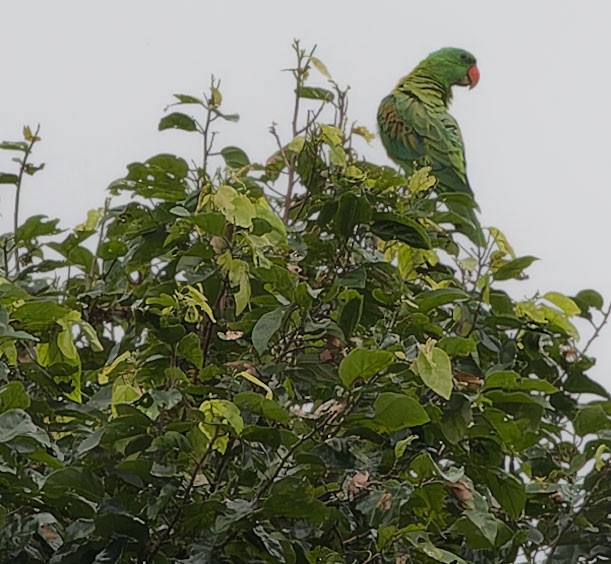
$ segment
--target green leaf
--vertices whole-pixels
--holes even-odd
[[[252,221],[256,216],[256,208],[252,201],[247,196],[240,194],[232,187],[227,185],[222,185],[213,196],[214,203],[228,220],[236,225],[247,228],[252,228]]]
[[[573,422],[575,431],[578,435],[583,436],[592,433],[597,433],[611,428],[611,420],[601,405],[588,405],[578,410]]]
[[[495,474],[489,473],[483,478],[490,489],[492,494],[507,514],[514,520],[518,520],[522,514],[526,501],[526,492],[523,484],[512,475],[499,473]]]
[[[240,118],[239,114],[225,114],[217,110],[213,110],[216,115],[225,120],[231,122],[238,122]]]
[[[302,98],[318,100],[329,102],[333,101],[334,97],[334,93],[326,89],[318,87],[313,87],[303,86],[296,89],[296,93],[298,97]]]
[[[229,425],[238,435],[242,432],[244,425],[239,409],[234,403],[226,400],[214,399],[205,401],[200,405],[199,410],[205,415],[205,423],[220,423]],[[210,438],[208,429],[203,432]],[[203,429],[200,422],[200,429]]]
[[[390,432],[392,432],[409,427],[418,426],[428,422],[430,419],[426,412],[416,399],[401,393],[389,392],[383,392],[379,394],[374,403],[375,415],[375,421]]]
[[[338,324],[341,328],[346,338],[349,339],[355,331],[361,319],[363,312],[364,297],[357,292],[351,289],[350,297],[342,306],[338,320]]]
[[[576,315],[580,313],[580,309],[574,301],[568,297],[558,292],[548,292],[543,295],[543,298],[555,305],[563,311],[566,315],[571,316]]]
[[[9,173],[4,173],[0,172],[0,184],[13,184],[17,185],[19,182],[19,178],[17,175]]]
[[[203,105],[204,103],[202,99],[195,97],[191,95],[183,94],[174,94],[174,97],[178,99],[178,101],[182,104],[194,104]]]
[[[367,277],[367,270],[362,266],[359,268],[342,273],[340,277],[337,280],[338,285],[345,288],[354,288],[363,289],[366,287]]]
[[[33,438],[38,442],[44,444],[49,444],[49,440],[45,433],[34,424],[29,414],[21,409],[10,409],[0,414],[0,443],[8,443],[18,437],[24,436]]]
[[[124,538],[131,539],[140,545],[148,543],[148,530],[142,518],[131,514],[128,511],[111,504],[106,504],[96,515],[95,521],[96,527],[96,535],[105,538],[115,537],[119,535]]]
[[[189,217],[189,221],[192,222],[206,233],[212,235],[223,236],[226,221],[223,213],[213,212],[196,214]]]
[[[13,409],[26,409],[30,407],[31,401],[22,383],[18,381],[10,382],[0,388],[0,412],[4,412]]]
[[[500,371],[489,374],[485,377],[484,390],[496,388],[501,388],[509,390],[538,391],[551,394],[558,392],[558,388],[546,380],[535,378],[522,377],[516,372],[510,370],[508,371]]]
[[[72,467],[59,469],[53,472],[46,477],[42,490],[43,494],[49,498],[60,498],[68,492],[73,491],[87,499],[98,503],[104,496],[104,487],[102,482],[94,473],[87,469],[82,470]]]
[[[591,307],[600,310],[603,308],[604,302],[603,298],[599,293],[594,290],[590,289],[586,289],[581,291],[577,293],[576,297],[588,307]]]
[[[315,523],[321,522],[324,518],[327,512],[326,506],[321,502],[314,498],[307,483],[304,478],[292,477],[286,477],[274,483],[270,490],[269,495],[263,505],[263,510],[267,515],[289,517],[289,518],[298,519],[302,518]]]
[[[252,341],[256,351],[260,356],[264,353],[273,335],[281,328],[284,317],[286,311],[286,307],[280,307],[272,311],[266,313],[259,318],[252,331]]]
[[[354,382],[358,379],[365,381],[369,380],[373,376],[389,367],[394,360],[394,353],[387,351],[375,351],[364,349],[353,349],[341,362],[339,368],[339,377],[345,388],[350,388]]]
[[[61,232],[57,227],[59,220],[57,219],[46,221],[44,221],[47,216],[43,215],[35,215],[28,218],[17,230],[15,234],[16,241],[28,241],[41,236],[48,236],[57,234]]]
[[[200,341],[200,339],[197,334],[191,332],[184,336],[178,343],[178,352],[180,356],[194,365],[201,370],[203,367],[203,363],[204,357]]]
[[[420,377],[426,386],[445,399],[449,399],[451,395],[453,387],[453,379],[451,363],[447,354],[441,349],[434,346],[433,341],[431,341],[425,345],[419,345],[419,351],[415,361],[412,366],[414,370]]]
[[[420,249],[431,249],[431,241],[425,229],[417,222],[407,217],[403,217],[396,214],[383,212],[385,213],[376,213],[373,217],[374,221],[371,226],[372,233],[384,240],[397,240],[405,243],[412,247]]]
[[[0,143],[0,150],[11,150],[23,152],[27,151],[28,144],[24,142],[11,142],[5,141]]]
[[[90,250],[85,247],[79,245],[73,248],[69,253],[68,257],[67,257],[72,264],[80,267],[86,272],[90,272],[95,258],[93,254]]]
[[[476,344],[473,339],[454,336],[449,336],[441,339],[437,344],[438,348],[442,349],[450,356],[468,356],[476,351]]]
[[[193,131],[197,131],[197,125],[194,119],[184,113],[174,112],[164,117],[160,120],[158,128],[160,131],[168,129],[178,129],[191,132]]]
[[[371,216],[371,207],[365,198],[360,197],[351,192],[346,192],[340,196],[335,219],[336,232],[343,237],[348,237],[353,233],[354,228],[360,224],[368,222]]]
[[[326,78],[331,78],[331,76],[325,64],[318,58],[314,56],[310,56],[309,60],[316,69]]]
[[[241,168],[246,166],[250,164],[250,160],[244,151],[238,147],[231,146],[227,146],[220,151],[223,158],[227,166],[233,168]]]
[[[248,411],[255,414],[262,415],[265,419],[285,425],[289,424],[290,418],[289,412],[272,399],[268,399],[258,393],[248,391],[239,393],[234,396],[234,401],[241,410]]]
[[[498,280],[518,279],[523,275],[523,271],[535,261],[538,260],[537,257],[531,256],[524,256],[512,260],[506,263],[493,273],[493,279]]]
[[[464,513],[470,521],[476,526],[492,547],[494,547],[498,529],[498,523],[494,516],[491,513],[477,510],[468,510]]]
[[[426,312],[435,308],[439,307],[448,303],[465,301],[470,299],[470,296],[462,290],[458,288],[442,288],[434,290],[422,292],[416,296],[415,301],[419,307],[419,311]]]
[[[606,388],[583,373],[570,373],[564,385],[564,390],[571,393],[589,393],[598,395],[609,399],[611,396],[609,392]]]
[[[34,332],[54,324],[60,319],[66,316],[71,310],[54,302],[49,300],[37,301],[32,300],[27,302],[15,310],[13,314],[13,318],[21,323],[23,328]]]

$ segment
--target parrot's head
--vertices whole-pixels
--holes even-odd
[[[432,53],[423,61],[420,63],[419,67],[423,67],[435,77],[448,87],[456,85],[463,86],[475,87],[479,81],[480,75],[476,62],[476,58],[470,53],[462,49],[450,47],[446,47]]]

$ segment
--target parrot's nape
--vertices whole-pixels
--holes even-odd
[[[448,112],[453,86],[464,86],[475,87],[479,81],[480,75],[475,57],[467,51],[456,48],[443,48],[429,55],[409,74],[401,79],[393,91],[381,101],[377,116],[381,140],[390,158],[402,167],[409,176],[418,168],[431,165],[433,175],[437,178],[437,191],[441,193],[455,192],[473,195],[467,178],[464,147],[460,130],[456,121]],[[465,222],[461,230],[475,242],[483,244],[483,235],[474,211],[475,205],[470,206],[453,202],[447,206]]]

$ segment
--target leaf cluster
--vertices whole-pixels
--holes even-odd
[[[215,148],[214,122],[238,117],[225,112],[219,83],[215,79],[205,97],[177,94],[173,110],[161,119],[159,130],[179,129],[203,145],[202,162],[190,163],[178,155],[162,154],[128,165],[126,175],[111,184],[110,193],[130,196],[126,203],[93,210],[84,223],[65,233],[41,214],[28,219],[0,238],[0,558],[12,562],[198,563],[517,562],[594,562],[611,556],[610,502],[611,403],[608,392],[587,375],[595,360],[578,344],[577,317],[592,325],[595,339],[610,315],[599,293],[589,289],[569,297],[554,291],[517,301],[502,287],[505,280],[519,280],[535,257],[518,257],[500,231],[490,227],[485,247],[472,248],[426,167],[408,179],[393,169],[359,159],[356,138],[372,139],[366,128],[347,122],[347,91],[339,87],[321,61],[295,43],[295,110],[288,142],[272,127],[279,148],[265,163],[253,163],[240,147]],[[29,132],[24,142],[4,142],[0,148],[21,155],[20,170],[34,172],[28,158],[39,137]],[[0,181],[20,189],[24,174],[2,173]]]

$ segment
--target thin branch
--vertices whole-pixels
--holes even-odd
[[[561,541],[564,536],[588,505],[601,483],[605,482],[608,477],[611,466],[607,465],[601,471],[595,482],[590,489],[584,498],[582,504],[578,510],[569,518],[559,532],[555,539],[550,546],[550,550],[546,560],[546,564],[551,564],[554,555],[559,546]]]
[[[491,236],[489,233],[488,239],[484,248],[477,246],[478,268],[475,277],[475,285],[477,282],[481,276],[483,269],[489,258],[492,248]],[[466,337],[468,337],[475,331],[479,315],[483,306],[483,297],[485,289],[485,285],[480,291],[478,303],[475,312],[474,311],[471,327]]]
[[[595,340],[599,337],[602,330],[607,323],[611,314],[611,304],[610,304],[603,316],[603,318],[598,326],[595,325],[595,330],[593,334],[587,342],[583,349],[580,352],[580,357],[584,357],[586,353]]]
[[[196,464],[192,473],[188,484],[184,492],[182,500],[168,526],[153,543],[147,555],[143,560],[143,564],[152,563],[161,546],[169,536],[178,522],[186,505],[189,501],[191,492],[195,484],[198,473],[212,451],[217,438],[220,434],[218,426],[205,451]]]
[[[595,329],[594,332],[583,348],[579,351],[576,360],[580,360],[586,356],[586,354],[590,347],[600,335],[602,330],[605,326],[609,320],[611,316],[611,303],[604,313],[601,322],[597,325],[593,324]],[[568,368],[563,366],[561,372],[558,376],[552,383],[554,385],[561,381],[564,377],[568,375]]]
[[[253,508],[258,503],[261,498],[271,487],[284,468],[286,464],[296,451],[301,446],[318,432],[325,427],[330,420],[335,416],[331,414],[319,421],[318,421],[312,429],[289,448],[285,455],[282,456],[277,466],[271,475],[264,481],[260,485],[253,499]]]
[[[91,289],[93,285],[94,276],[96,272],[98,266],[97,261],[99,257],[100,250],[103,242],[104,235],[104,231],[111,199],[106,197],[103,212],[99,228],[99,236],[94,257],[91,266],[89,274],[89,288]]]
[[[38,135],[40,131],[40,124],[38,124],[35,132],[31,137],[27,147],[26,148],[23,159],[21,162],[16,187],[16,191],[13,218],[13,233],[15,237],[19,224],[19,213],[21,190],[23,179],[23,177],[27,167],[29,157],[32,151],[34,144],[39,140]],[[15,242],[14,252],[15,260],[15,272],[19,275],[19,251],[18,246]]]
[[[292,71],[296,81],[295,90],[295,96],[291,126],[292,138],[298,137],[299,132],[300,90],[302,87],[310,65],[310,59],[315,51],[316,47],[315,45],[307,56],[299,46],[299,41],[296,40],[293,45],[297,55],[297,67]],[[287,190],[285,200],[283,219],[285,225],[288,224],[290,217],[291,203],[296,182],[296,168],[297,154],[294,153],[289,156],[288,170]]]

